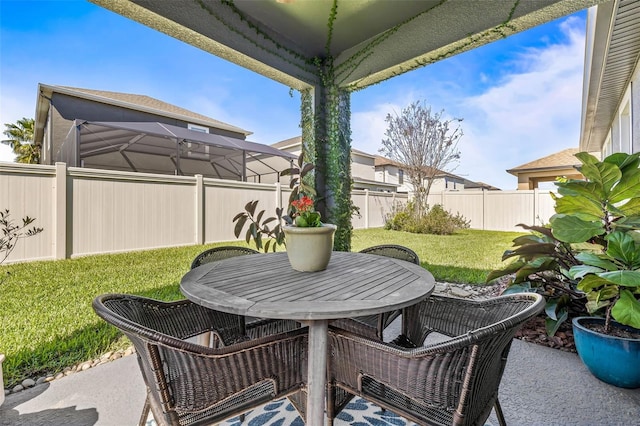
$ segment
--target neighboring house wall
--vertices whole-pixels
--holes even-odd
[[[517,174],[518,184],[517,190],[530,190],[539,188],[539,184],[543,182],[554,182],[559,177],[563,177],[573,179],[584,179],[583,175],[579,173],[573,168],[563,168],[555,170],[531,171],[523,172]]]
[[[413,185],[409,182],[407,173],[403,171],[397,166],[390,164],[376,166],[376,180],[384,182],[398,184],[398,192],[403,192],[408,193],[413,192]],[[463,178],[459,178],[453,175],[446,175],[442,176],[436,176],[433,181],[430,191],[460,190],[464,190],[465,187]],[[400,176],[402,173],[402,182],[400,182]]]
[[[352,150],[351,157],[351,176],[369,180],[375,180],[375,157],[367,154],[356,152]]]
[[[518,178],[518,190],[527,190],[538,189],[540,182],[552,182],[561,177],[572,179],[584,179],[583,175],[576,169],[580,164],[579,160],[575,157],[579,150],[578,148],[568,148],[557,152],[537,159],[506,171]],[[598,156],[600,155],[597,151],[594,155]]]
[[[375,166],[375,180],[387,183],[399,185],[397,190],[398,192],[407,193],[412,191],[412,187],[408,182],[406,173],[394,165],[385,165],[381,166]]]
[[[361,187],[365,189],[395,192],[396,187],[390,187],[386,185],[382,185],[379,189],[374,181],[384,183],[385,181],[378,179],[375,164],[375,156],[352,148],[351,153],[351,178],[356,181],[354,184],[356,188]],[[301,151],[301,137],[300,136],[272,144],[272,146],[281,150],[289,152],[298,156]],[[276,181],[276,177],[272,176],[271,178],[263,179],[260,182],[267,183],[272,183]],[[281,179],[281,183],[285,184],[289,182],[289,178]]]
[[[430,193],[431,191],[438,192],[436,191],[457,190],[465,190],[464,179],[451,176],[440,176],[434,178],[433,183],[430,189]],[[425,187],[426,185],[426,179],[425,181]]]

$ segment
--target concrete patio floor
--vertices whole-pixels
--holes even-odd
[[[577,355],[533,344],[515,340],[500,387],[500,398],[508,425],[579,425],[584,426],[607,425],[640,425],[640,389],[631,390],[617,388],[606,384],[593,377],[583,365]],[[145,394],[144,387],[135,356],[128,356],[118,360],[81,372],[8,396],[0,409],[0,425],[48,426],[53,425],[85,426],[89,425],[110,426],[137,425]],[[493,413],[488,422],[492,425],[498,425]],[[337,425],[349,423],[336,421]]]

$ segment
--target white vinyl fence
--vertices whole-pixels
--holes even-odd
[[[274,214],[276,207],[286,205],[289,194],[287,185],[250,183],[204,178],[200,176],[175,176],[67,167],[63,162],[52,166],[0,163],[0,209],[9,209],[12,219],[18,224],[25,215],[36,218],[34,225],[44,228],[44,232],[19,242],[7,262],[67,258],[102,253],[108,253],[235,240],[232,218],[251,200],[259,200],[258,210],[264,209],[267,216]],[[485,192],[465,191],[433,194],[429,198],[430,204],[442,204],[446,210],[460,213],[471,220],[471,227],[476,229],[517,230],[516,223],[534,224],[547,221],[553,212],[553,202],[547,193],[535,191]],[[395,203],[406,203],[408,195],[356,190],[352,194],[354,204],[359,208],[360,216],[353,216],[353,226],[357,229],[383,226],[387,214]]]

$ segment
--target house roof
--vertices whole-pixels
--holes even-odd
[[[41,83],[38,86],[38,96],[36,110],[36,119],[35,140],[41,140],[49,107],[49,102],[47,98],[51,98],[53,93],[58,93],[133,110],[142,111],[157,115],[174,118],[192,123],[234,132],[249,136],[252,132],[243,129],[211,118],[145,95],[79,88],[65,86],[49,85]]]
[[[372,158],[376,158],[377,156],[373,154],[368,153],[363,151],[352,148],[351,149],[352,154],[356,154],[358,155],[367,157]]]
[[[301,136],[297,136],[269,145],[275,148],[282,149],[296,146],[301,144]]]
[[[621,0],[601,3],[589,10],[587,23],[582,112],[580,147],[581,151],[599,151],[603,146],[617,109],[628,86],[633,72],[640,62],[640,3],[636,0]]]
[[[569,148],[544,157],[543,157],[508,170],[507,172],[514,175],[527,171],[533,171],[550,170],[572,168],[581,164],[579,160],[574,155],[579,152],[579,148]]]
[[[402,169],[406,169],[406,166],[398,162],[382,156],[376,155],[375,158],[375,167],[393,166]],[[464,178],[448,172],[437,169],[435,175],[437,177],[448,176],[461,179],[465,179]],[[425,167],[426,170],[432,169],[429,167]]]
[[[477,182],[466,180],[465,181],[464,185],[465,189],[477,189],[475,188],[482,189],[492,191],[500,191],[501,189],[492,185],[482,182]]]

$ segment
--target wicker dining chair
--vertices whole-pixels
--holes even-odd
[[[437,296],[433,296],[407,309],[407,335],[398,340],[408,347],[384,343],[337,329],[331,329],[329,334],[330,352],[328,370],[329,377],[327,415],[332,420],[347,403],[343,397],[345,393],[358,395],[419,424],[438,425],[483,425],[494,407],[499,423],[504,426],[505,421],[498,399],[498,390],[513,337],[522,324],[542,311],[545,299],[538,294],[522,293],[503,296],[483,301],[474,301]]]
[[[191,269],[193,269],[204,264],[215,261],[231,258],[236,256],[253,254],[257,254],[261,253],[248,247],[230,246],[224,246],[220,247],[215,247],[204,251],[197,255],[192,262]]]
[[[244,316],[240,316],[240,335],[245,335],[251,338],[257,338],[272,334],[280,333],[299,328],[301,326],[298,322],[291,320],[287,320],[259,318]],[[207,263],[218,261],[238,256],[254,254],[259,254],[261,253],[251,248],[234,246],[223,246],[212,248],[204,251],[196,256],[192,262],[191,269],[193,269]],[[216,340],[214,335],[213,346],[221,344]]]
[[[270,335],[259,339],[234,342],[227,341],[228,347],[210,348],[184,340],[208,331],[218,333],[219,326],[223,329],[238,324],[238,316],[208,309],[187,300],[168,303],[133,295],[107,294],[94,298],[93,307],[98,316],[122,331],[135,346],[139,366],[147,388],[147,396],[139,424],[145,426],[150,409],[159,426],[203,424],[216,423],[243,413],[270,401],[300,392],[306,384],[307,352],[308,337],[306,329],[302,328],[285,333]],[[227,336],[221,333],[222,341]]]
[[[336,320],[331,323],[332,326],[358,334],[372,339],[383,340],[383,330],[401,314],[401,310],[395,310],[381,314],[377,314]],[[361,250],[360,253],[363,253],[388,257],[407,261],[415,264],[420,265],[420,261],[418,255],[412,250],[406,247],[398,245],[377,245]]]

